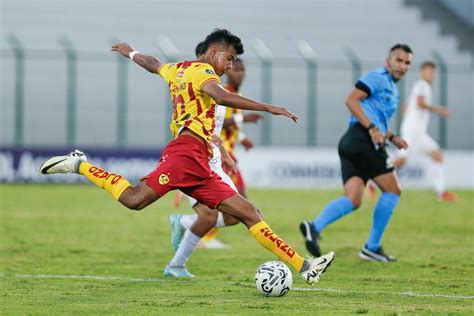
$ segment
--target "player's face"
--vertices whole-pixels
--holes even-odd
[[[232,86],[236,87],[240,87],[240,86],[244,79],[245,75],[245,67],[242,61],[238,61],[233,63],[233,65],[232,69],[228,70],[227,73],[228,81]]]
[[[421,78],[429,82],[431,82],[434,80],[435,74],[435,68],[428,66],[427,66],[422,69],[421,68],[420,75],[421,73]]]
[[[410,67],[413,55],[404,51],[405,50],[401,49],[397,49],[390,53],[386,60],[386,65],[389,72],[393,79],[397,81],[403,78],[403,77],[408,71]]]
[[[210,60],[209,62],[213,67],[217,75],[221,76],[231,69],[234,61],[237,56],[236,50],[231,46],[226,47],[224,46],[215,46],[211,48],[210,55]]]

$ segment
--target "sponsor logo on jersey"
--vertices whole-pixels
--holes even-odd
[[[205,69],[205,71],[207,74],[214,75],[215,73],[213,70],[209,69]]]

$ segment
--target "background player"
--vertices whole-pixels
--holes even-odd
[[[221,134],[226,149],[235,162],[238,162],[235,150],[236,145],[240,143],[247,150],[253,148],[253,142],[246,136],[242,130],[243,123],[256,123],[264,118],[259,113],[248,113],[244,114],[242,110],[228,107],[226,114],[226,118],[224,122],[224,127]],[[224,86],[229,92],[240,94],[240,88],[245,76],[245,66],[243,61],[239,58],[237,58],[232,69],[227,72],[227,77],[228,79]],[[242,196],[247,197],[245,183],[237,164],[236,171],[227,170],[238,190]]]
[[[412,51],[408,45],[398,44],[391,48],[385,67],[370,72],[361,77],[346,100],[346,104],[352,114],[349,128],[340,141],[338,146],[345,194],[329,203],[317,217],[314,221],[305,221],[300,224],[300,229],[304,237],[307,249],[314,255],[320,254],[320,250],[317,239],[326,226],[360,207],[366,182],[371,178],[380,188],[382,193],[374,210],[372,226],[368,238],[359,255],[363,260],[384,262],[395,261],[395,257],[387,255],[383,250],[381,244],[382,237],[400,197],[401,191],[396,174],[385,149],[385,138],[389,140],[398,148],[407,148],[407,144],[404,140],[388,130],[388,124],[399,103],[399,95],[396,84],[409,70],[412,58]]]
[[[258,102],[228,92],[220,84],[220,76],[232,67],[232,63],[236,56],[243,53],[243,46],[240,39],[226,30],[216,29],[203,40],[207,46],[206,53],[194,62],[185,61],[177,64],[164,64],[154,57],[142,54],[125,43],[116,44],[111,49],[132,60],[151,73],[159,74],[168,83],[173,103],[173,120],[171,124],[175,139],[166,146],[156,168],[136,186],[132,186],[126,179],[117,174],[108,172],[87,162],[83,153],[76,151],[66,156],[59,156],[48,159],[40,168],[41,174],[66,173],[77,173],[84,176],[93,183],[109,192],[117,200],[129,209],[140,210],[154,202],[171,190],[179,189],[212,209],[217,208],[221,211],[237,218],[247,226],[252,236],[264,247],[297,270],[307,283],[314,284],[325,271],[336,255],[332,252],[320,258],[311,258],[305,259],[297,254],[291,247],[276,235],[262,218],[255,206],[233,190],[211,171],[208,163],[209,149],[215,122],[214,112],[216,103],[237,108],[260,111],[266,111],[275,115],[285,115],[296,122],[298,117],[284,108]]]
[[[425,61],[420,68],[420,79],[414,83],[408,99],[401,126],[401,135],[410,145],[409,149],[402,149],[397,153],[397,157],[394,161],[394,167],[399,168],[405,164],[409,154],[413,153],[422,152],[430,156],[432,160],[432,176],[435,192],[439,200],[452,201],[456,199],[454,194],[446,191],[443,162],[443,155],[439,146],[427,132],[429,123],[430,112],[445,117],[450,115],[449,111],[445,108],[433,105],[433,92],[432,85],[436,71],[436,65],[430,61]]]

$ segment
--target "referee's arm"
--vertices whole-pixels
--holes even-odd
[[[354,88],[351,92],[347,98],[345,103],[347,107],[348,107],[350,111],[365,128],[368,128],[371,123],[372,123],[370,119],[364,113],[361,105],[361,101],[369,96],[368,93],[358,88]]]

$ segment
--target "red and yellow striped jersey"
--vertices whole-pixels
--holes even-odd
[[[212,66],[206,63],[195,61],[185,61],[178,63],[163,64],[159,70],[159,75],[165,79],[168,84],[173,105],[173,114],[170,129],[175,139],[178,135],[180,130],[185,127],[191,130],[203,138],[209,143],[212,137],[215,126],[215,109],[216,101],[202,91],[203,85],[210,80],[215,80],[220,84],[220,78],[215,72]]]
[[[221,134],[221,139],[223,140],[225,149],[235,158],[235,147],[237,143],[238,137],[240,131],[240,127],[237,124],[233,123],[223,128]],[[235,114],[244,112],[240,109],[236,109],[227,107],[226,112],[225,119],[231,118]],[[228,91],[232,93],[238,93],[234,88],[227,83],[222,86]]]

